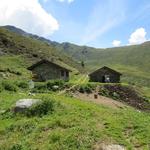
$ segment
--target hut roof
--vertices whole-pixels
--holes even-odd
[[[40,61],[39,61],[32,65],[33,66],[28,67],[29,70],[32,70],[36,67],[44,63],[51,64],[64,70],[72,72],[71,71],[71,70],[65,67],[60,65],[61,64],[58,64],[55,62],[50,61],[45,59],[44,59]]]
[[[96,70],[96,71],[93,72],[89,74],[89,76],[102,71],[103,69],[110,70],[108,71],[115,73],[113,74],[123,75],[121,73],[112,69],[108,67],[105,66],[101,68]]]

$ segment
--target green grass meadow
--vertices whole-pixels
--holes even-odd
[[[6,110],[13,107],[15,103],[18,99],[25,98],[36,98],[41,99],[44,97],[51,99],[60,104],[52,114],[48,114],[42,117],[28,117],[21,115],[13,115],[12,113],[0,114],[0,149],[3,150],[87,150],[91,150],[98,143],[104,142],[108,143],[114,143],[124,145],[127,149],[131,150],[137,148],[144,150],[149,150],[150,138],[150,117],[148,113],[140,112],[134,109],[129,107],[122,109],[114,109],[112,108],[94,104],[95,103],[81,101],[68,95],[63,95],[59,96],[55,93],[43,94],[37,94],[34,96],[30,96],[26,93],[21,93],[5,92],[5,91],[1,93],[0,100],[1,110]]]

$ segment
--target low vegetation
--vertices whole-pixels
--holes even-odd
[[[45,115],[53,113],[55,109],[55,105],[56,105],[54,100],[47,98],[49,97],[43,97],[45,98],[41,98],[43,99],[38,103],[34,105],[30,108],[25,111],[24,114],[29,117],[37,116],[41,117]]]
[[[86,150],[90,150],[98,143],[104,142],[108,143],[115,143],[123,145],[129,149],[142,149],[149,150],[150,128],[148,125],[150,122],[150,118],[149,114],[137,111],[131,108],[118,109],[114,109],[109,107],[105,107],[100,105],[93,104],[89,102],[83,102],[77,99],[63,95],[59,96],[54,93],[48,94],[37,94],[34,96],[29,96],[25,93],[14,93],[2,92],[0,99],[1,110],[6,110],[12,107],[17,100],[24,97],[40,99],[44,96],[47,100],[46,105],[49,100],[54,102],[54,104],[59,104],[59,106],[55,107],[54,106],[54,110],[49,113],[45,113],[40,117],[37,115],[33,115],[33,117],[28,117],[20,115],[16,115],[11,117],[6,117],[2,112],[0,115],[0,149],[12,150],[17,149],[21,150],[28,149],[43,149],[45,150],[50,149],[54,150],[63,149],[69,150],[67,149],[75,150],[79,149]],[[45,104],[39,107],[47,107]],[[53,105],[49,106],[53,110]]]

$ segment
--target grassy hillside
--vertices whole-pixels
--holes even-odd
[[[42,150],[78,150],[89,150],[93,149],[102,143],[111,144],[111,143],[124,145],[128,150],[137,149],[149,150],[150,128],[147,124],[150,124],[150,118],[149,114],[143,113],[130,108],[117,109],[95,104],[90,102],[83,102],[77,99],[66,96],[59,96],[54,93],[50,94],[38,94],[35,96],[29,96],[25,93],[16,94],[3,92],[1,95],[0,100],[1,110],[6,110],[12,107],[18,99],[23,98],[36,98],[40,99],[47,98],[55,103],[54,111],[42,117],[34,116],[36,117],[29,117],[21,115],[15,115],[8,112],[0,115],[0,149],[11,150],[17,149],[20,150],[32,149],[33,150],[37,149]]]
[[[72,59],[68,56],[63,53],[61,53],[52,46],[51,46],[44,42],[34,39],[30,37],[27,37],[17,34],[6,29],[1,27],[0,30],[0,56],[2,57],[5,55],[21,55],[25,58],[27,58],[27,61],[31,63],[30,64],[37,60],[45,58],[48,59],[52,59],[56,61],[59,61],[59,63],[64,63],[70,65],[71,67],[78,68],[80,67],[78,63],[77,63]]]
[[[139,45],[132,46],[128,46],[116,48],[99,49],[95,49],[90,47],[82,46],[78,46],[73,44],[67,43],[65,43],[55,46],[59,49],[64,52],[65,52],[78,61],[84,61],[86,69],[90,72],[104,66],[108,66],[113,68],[123,73],[122,81],[140,85],[145,86],[150,86],[150,69],[149,71],[150,65],[150,42],[146,42],[146,43]]]
[[[132,46],[128,46],[116,48],[98,49],[90,47],[84,46],[79,46],[74,44],[68,43],[62,43],[62,44],[45,39],[41,37],[39,37],[35,35],[29,34],[21,30],[14,27],[6,26],[8,27],[3,27],[9,29],[6,31],[10,30],[14,32],[19,36],[18,34],[22,35],[21,38],[27,37],[29,37],[25,39],[30,39],[30,40],[35,42],[36,40],[36,47],[35,45],[33,49],[33,44],[30,42],[31,44],[29,48],[28,43],[24,44],[28,48],[34,50],[30,52],[28,49],[27,53],[33,53],[29,56],[34,55],[33,59],[38,53],[38,56],[43,57],[48,56],[57,58],[64,61],[64,62],[73,66],[74,67],[78,68],[84,72],[86,69],[87,73],[97,69],[105,65],[112,68],[117,70],[123,74],[122,78],[122,82],[127,82],[131,84],[135,84],[141,86],[145,86],[150,87],[150,58],[149,60],[150,54],[150,42],[147,42],[143,44],[139,45]],[[80,65],[81,61],[85,61],[85,70],[82,69]],[[78,64],[73,61],[72,60],[72,59],[77,60]],[[65,56],[64,58],[64,53],[70,57]],[[16,42],[15,45],[21,45]],[[18,49],[22,51],[22,47]],[[38,42],[38,46],[37,48],[37,44]],[[26,50],[23,49],[25,52]],[[19,42],[20,44],[20,39]]]
[[[135,109],[144,106],[148,111],[149,107],[148,107],[150,95],[150,88],[145,86],[150,86],[150,71],[146,69],[149,67],[149,42],[141,45],[143,49],[140,51],[138,46],[127,47],[114,49],[96,49],[88,47],[82,47],[67,43],[60,44],[55,42],[47,42],[43,39],[37,40],[39,38],[27,34],[22,31],[18,33],[14,33],[4,28],[0,28],[0,110],[0,150],[92,150],[90,149],[96,150],[101,143],[108,144],[121,144],[129,150],[135,149],[140,150],[149,150],[150,140],[150,118],[149,113],[143,112],[144,109],[137,110],[125,105],[130,103],[124,102],[127,101],[136,102]],[[39,83],[40,82],[35,83],[35,87],[31,90],[28,82],[31,77],[31,72],[26,69],[29,66],[34,62],[42,58],[53,59],[58,63],[71,69],[75,71],[82,68],[74,59],[80,63],[82,60],[86,60],[86,70],[90,71],[104,65],[107,65],[116,69],[124,74],[122,80],[126,82],[135,83],[146,87],[140,89],[134,86],[142,98],[138,99],[137,98],[130,89],[127,94],[120,86],[114,86],[109,90],[105,88],[111,87],[111,84],[89,83],[87,74],[82,74],[76,73],[71,76],[71,80],[67,83],[60,81],[50,81]],[[90,90],[94,95],[94,90],[98,90],[99,94],[113,98],[116,100],[124,103],[124,107],[112,107],[107,105],[95,104],[92,102],[82,101],[76,98],[75,97],[74,93],[81,91],[85,91],[86,96]],[[31,108],[30,113],[20,114],[14,114],[13,109],[17,100],[26,98],[34,98],[49,102],[44,105]],[[38,115],[34,112],[42,113],[48,107],[48,112]],[[128,89],[128,84],[125,84],[126,89]],[[57,91],[53,86],[58,86]],[[97,85],[101,85],[99,90]],[[51,104],[50,109],[47,104]],[[136,54],[132,56],[134,52]]]
[[[32,76],[30,71],[27,70],[27,68],[30,64],[31,63],[27,61],[27,59],[22,56],[18,55],[17,56],[15,55],[3,55],[5,56],[0,56],[0,80],[4,80],[2,79],[9,80],[26,80],[24,81],[31,79]]]

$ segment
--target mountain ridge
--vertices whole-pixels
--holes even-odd
[[[102,49],[94,48],[86,46],[81,46],[67,42],[62,43],[54,42],[38,36],[30,34],[26,34],[22,36],[29,36],[28,38],[31,40],[36,40],[36,42],[47,45],[47,47],[50,47],[54,49],[55,53],[55,57],[59,57],[59,59],[63,59],[65,61],[65,57],[63,58],[63,54],[70,59],[69,64],[72,63],[71,60],[75,60],[75,62],[78,62],[78,66],[80,65],[80,69],[81,71],[86,70],[87,73],[91,72],[101,67],[106,66],[110,67],[122,73],[123,74],[122,81],[123,82],[129,82],[135,84],[135,83],[144,86],[150,86],[150,69],[149,71],[150,65],[150,42],[148,41],[142,44],[138,45],[127,46],[121,47],[108,48]],[[14,33],[15,31],[17,35],[19,35],[23,32],[17,31],[15,27],[10,29],[10,30],[7,28],[11,28],[8,25],[6,29],[12,32],[12,29]],[[80,64],[82,63],[82,61],[85,65],[85,68],[83,69]],[[38,51],[36,48],[33,49],[34,55],[38,55],[34,53]],[[44,48],[48,49],[45,47],[43,47],[42,51],[46,51],[45,50]]]
[[[3,27],[0,27],[0,55],[22,55],[26,58],[32,63],[39,60],[44,59],[59,61],[59,63],[64,63],[64,65],[67,64],[72,67],[78,69],[80,69],[80,64],[79,64],[67,55],[64,53],[57,50],[53,46],[41,41],[31,37],[22,30],[19,30],[19,33],[14,32],[11,31]],[[18,30],[16,31],[18,32]]]

